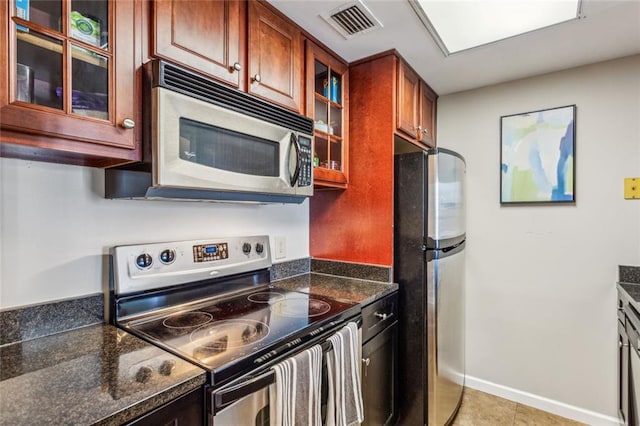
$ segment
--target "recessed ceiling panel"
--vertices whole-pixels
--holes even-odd
[[[579,17],[580,0],[413,0],[409,0],[423,22],[427,27],[446,54],[457,52],[519,35],[574,19]]]

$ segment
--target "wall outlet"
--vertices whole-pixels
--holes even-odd
[[[276,236],[275,239],[275,259],[281,259],[286,257],[286,237],[284,236]]]

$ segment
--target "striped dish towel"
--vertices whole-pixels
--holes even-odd
[[[338,332],[329,338],[333,348],[327,355],[328,391],[326,422],[327,426],[349,426],[360,423],[364,420],[363,404],[361,390],[361,384],[359,360],[359,347],[358,328],[356,322],[350,322]]]
[[[316,345],[274,366],[275,382],[269,389],[270,405],[270,424],[278,426],[321,426],[321,387],[322,349],[320,345]]]

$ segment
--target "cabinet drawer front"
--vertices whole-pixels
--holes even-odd
[[[389,325],[397,320],[397,291],[363,308],[362,312],[363,318],[363,342],[367,341],[383,330]]]

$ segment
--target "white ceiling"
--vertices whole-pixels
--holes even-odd
[[[270,3],[335,52],[350,62],[390,49],[396,49],[438,94],[442,95],[616,58],[640,53],[640,0],[582,0],[582,18],[445,57],[419,20],[407,0],[363,0],[363,2],[382,23],[383,28],[346,40],[319,16],[347,2],[347,0],[269,0]]]

